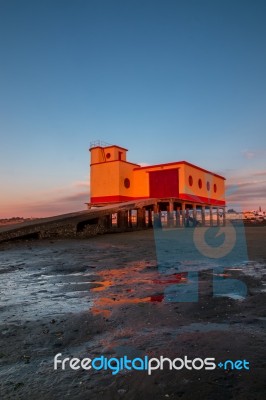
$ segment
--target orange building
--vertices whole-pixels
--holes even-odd
[[[121,147],[116,145],[108,145],[97,142],[90,145],[90,151],[91,155],[90,174],[91,196],[91,205],[100,205],[148,198],[180,200],[180,204],[186,203],[220,207],[224,208],[225,204],[225,178],[219,175],[192,164],[186,161],[179,161],[175,162],[142,167],[138,164],[127,161],[127,149]]]

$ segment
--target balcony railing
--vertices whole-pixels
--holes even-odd
[[[91,141],[90,144],[90,148],[97,147],[106,147],[111,146],[111,144],[103,141],[97,140],[93,141]]]

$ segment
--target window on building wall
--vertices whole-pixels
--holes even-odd
[[[125,188],[129,188],[130,186],[130,180],[127,178],[125,178],[124,181],[124,186]]]
[[[192,186],[193,184],[193,179],[191,175],[189,177],[189,185]]]
[[[107,153],[106,156],[107,159],[110,159],[111,158],[111,154],[109,153]]]
[[[198,186],[201,190],[202,186],[202,181],[200,178],[198,181]]]
[[[208,180],[207,185],[207,190],[210,191],[210,182]]]
[[[214,191],[216,194],[217,190],[217,186],[218,185],[214,184]]]

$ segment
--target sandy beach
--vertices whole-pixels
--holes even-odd
[[[0,399],[101,399],[105,400],[120,399],[214,399],[259,400],[265,398],[265,329],[266,323],[265,302],[266,250],[265,245],[266,227],[245,227],[248,251],[248,259],[245,264],[237,266],[228,265],[223,276],[240,279],[247,284],[248,292],[246,298],[213,297],[212,270],[200,270],[199,275],[199,302],[168,302],[165,296],[165,289],[170,285],[186,284],[187,274],[179,270],[170,275],[160,274],[157,265],[153,230],[99,236],[86,240],[33,241],[6,243],[0,245],[1,302],[0,381]],[[248,359],[250,369],[180,370],[154,370],[149,376],[147,371],[123,370],[114,376],[110,370],[54,370],[53,360],[56,353],[62,353],[62,357],[91,358],[103,356],[108,357],[166,357],[173,359],[186,356],[191,359],[213,357],[218,361]]]

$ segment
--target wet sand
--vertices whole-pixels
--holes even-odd
[[[265,335],[266,317],[265,306],[266,248],[265,244],[266,227],[246,227],[249,260],[245,265],[229,266],[224,272],[225,276],[241,279],[248,286],[248,295],[244,300],[225,297],[212,297],[212,270],[199,271],[199,301],[186,303],[168,302],[165,296],[167,286],[187,283],[186,273],[176,271],[168,276],[160,274],[157,267],[153,230],[100,236],[87,240],[32,241],[0,244],[1,303],[0,338],[0,399],[7,399],[138,399],[214,399],[259,400],[265,398]],[[107,357],[157,357],[182,358],[186,355],[192,359],[197,358],[214,357],[218,361],[245,359],[250,362],[250,370],[224,370],[217,368],[212,371],[198,370],[156,370],[149,376],[146,371],[124,370],[113,376],[111,371],[53,370],[53,359],[56,353],[62,353],[63,357],[93,358],[103,355]]]

